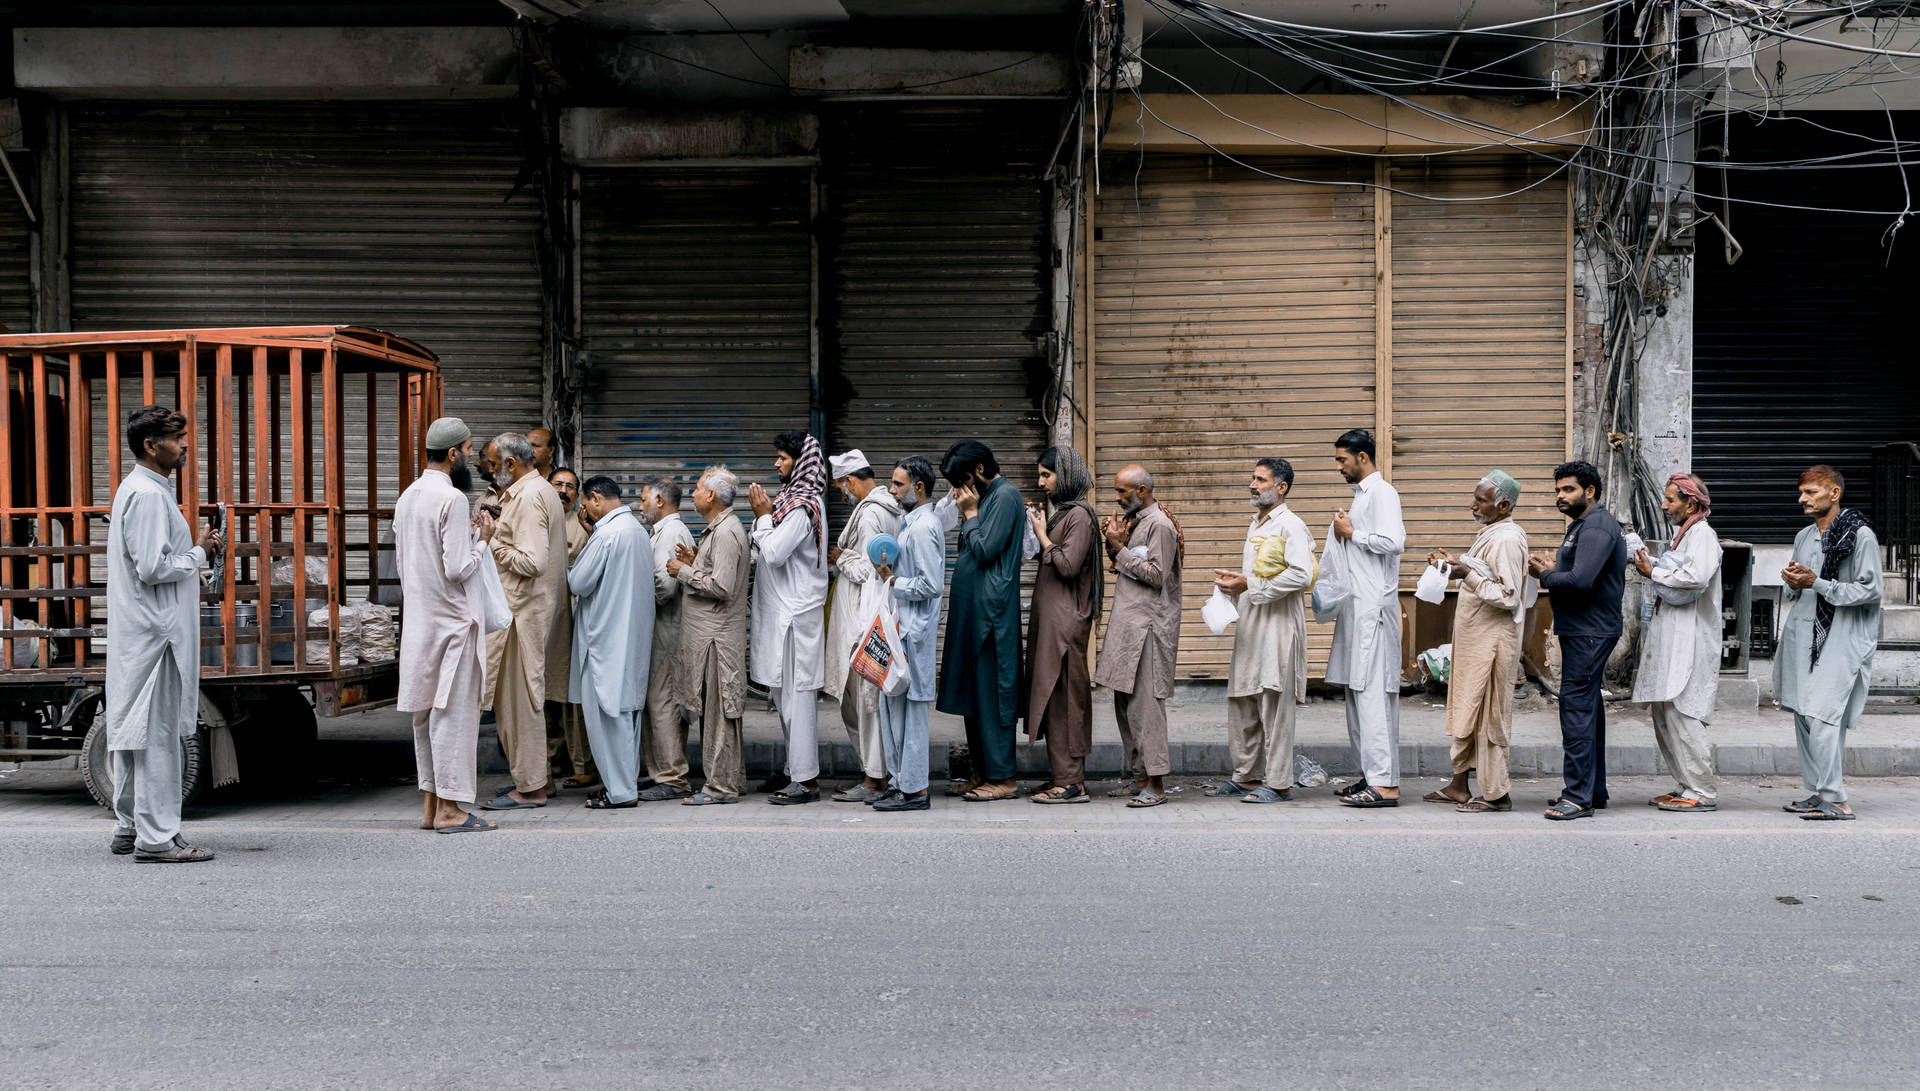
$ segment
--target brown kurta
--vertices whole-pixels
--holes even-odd
[[[530,472],[505,489],[503,507],[491,544],[513,621],[506,630],[489,637],[490,660],[498,647],[499,669],[494,704],[497,731],[517,788],[524,792],[537,791],[549,781],[544,703],[547,698],[549,638],[561,603],[567,595],[566,516],[557,494],[546,480]]]
[[[1028,640],[1026,727],[1030,739],[1044,738],[1056,731],[1064,733],[1074,756],[1085,756],[1091,748],[1091,685],[1087,654],[1093,618],[1095,588],[1103,577],[1098,532],[1091,512],[1076,504],[1062,513],[1048,532],[1053,544],[1041,553],[1033,587]],[[1059,709],[1060,715],[1048,716],[1049,708]],[[1051,706],[1058,690],[1061,704]]]
[[[680,657],[674,668],[679,703],[689,711],[701,712],[709,695],[707,682],[717,677],[720,701],[726,718],[736,719],[744,715],[746,684],[745,658],[748,639],[748,578],[751,561],[751,545],[739,519],[729,514],[709,526],[698,542],[694,563],[680,569],[679,578],[686,586],[681,605]],[[718,666],[714,677],[708,666]]]
[[[1163,699],[1172,695],[1181,623],[1181,590],[1182,568],[1177,531],[1157,502],[1143,509],[1136,517],[1127,548],[1119,550],[1114,562],[1117,573],[1114,599],[1094,680],[1122,694]]]

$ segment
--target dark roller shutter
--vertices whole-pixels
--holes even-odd
[[[1813,463],[1831,463],[1847,477],[1846,502],[1877,518],[1870,476],[1872,447],[1895,440],[1920,441],[1920,371],[1913,346],[1912,312],[1920,291],[1920,250],[1904,230],[1885,247],[1888,219],[1736,204],[1731,211],[1734,233],[1746,250],[1736,263],[1728,266],[1718,230],[1702,226],[1697,236],[1693,464],[1713,493],[1713,521],[1723,537],[1767,543],[1788,542],[1807,521],[1796,504],[1796,475]],[[1898,175],[1891,169],[1730,171],[1733,196],[1784,204],[1832,204],[1858,208],[1900,208],[1904,199]],[[1770,161],[1857,152],[1864,144],[1788,118],[1735,131],[1730,145],[1739,161]],[[1823,113],[1819,124],[1885,139],[1888,116]],[[1702,189],[1718,189],[1722,171],[1702,171]],[[1913,138],[1911,115],[1901,115],[1903,137]],[[1720,202],[1703,197],[1702,205],[1720,212]]]
[[[1049,324],[1048,200],[1039,173],[1047,142],[1057,132],[1058,112],[1051,104],[879,104],[839,106],[829,121],[831,172],[827,189],[831,245],[831,332],[824,381],[830,449],[861,448],[883,476],[901,456],[920,453],[935,462],[954,439],[974,438],[991,445],[1008,476],[1025,491],[1030,487],[1038,454],[1048,443],[1035,396],[1047,380],[1039,341]]]
[[[582,310],[588,366],[583,408],[582,473],[613,475],[634,495],[647,477],[667,473],[690,485],[700,468],[720,461],[732,465],[744,486],[755,479],[773,487],[772,438],[779,430],[808,428],[810,419],[811,252],[807,171],[786,169],[690,170],[630,168],[587,172],[583,178]]]
[[[529,191],[513,192],[520,162],[503,106],[243,104],[156,107],[88,106],[71,113],[73,322],[79,330],[355,323],[390,330],[426,345],[441,357],[447,412],[467,418],[477,436],[535,426],[542,410],[541,285],[537,265],[538,203]],[[349,421],[348,450],[364,450],[357,423]]]
[[[25,211],[10,184],[0,188],[0,321],[11,333],[31,332],[30,230]],[[15,157],[15,170],[24,174],[29,157],[23,155]]]

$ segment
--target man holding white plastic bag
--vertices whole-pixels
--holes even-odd
[[[1398,597],[1399,562],[1406,543],[1399,496],[1375,466],[1375,438],[1364,429],[1352,429],[1335,439],[1335,466],[1354,489],[1352,508],[1336,512],[1320,566],[1323,573],[1333,575],[1340,594],[1315,603],[1323,618],[1328,608],[1338,617],[1326,675],[1327,682],[1345,687],[1347,727],[1363,778],[1339,792],[1341,803],[1362,808],[1397,807],[1399,797],[1398,708],[1401,655],[1401,630]]]
[[[1304,702],[1307,670],[1303,591],[1312,584],[1315,567],[1313,537],[1303,522],[1284,503],[1295,477],[1291,465],[1284,458],[1270,457],[1257,461],[1249,481],[1250,501],[1256,511],[1244,543],[1240,570],[1214,569],[1214,588],[1237,599],[1238,616],[1229,676],[1228,745],[1234,768],[1231,781],[1207,789],[1208,796],[1236,795],[1249,804],[1290,801],[1294,775],[1295,703]]]
[[[827,558],[837,575],[829,607],[825,690],[840,703],[841,717],[862,768],[863,781],[830,797],[837,802],[871,803],[886,792],[887,776],[877,710],[878,691],[871,684],[863,684],[851,667],[853,656],[886,598],[885,587],[875,579],[874,567],[867,556],[867,546],[877,535],[892,535],[900,528],[900,505],[887,489],[880,487],[865,455],[857,448],[829,459],[830,474],[845,498],[855,505]]]
[[[396,562],[406,607],[402,614],[397,711],[411,713],[419,783],[423,798],[422,828],[447,833],[492,831],[497,825],[465,812],[460,805],[476,799],[478,729],[485,669],[484,633],[489,630],[486,579],[494,563],[489,548],[495,525],[486,510],[470,517],[465,491],[471,484],[472,433],[459,418],[437,418],[427,429],[424,473],[397,499],[393,520]],[[505,603],[495,580],[492,590],[503,613]]]
[[[1522,487],[1511,475],[1495,469],[1476,485],[1470,507],[1474,520],[1484,527],[1466,554],[1458,558],[1443,550],[1429,554],[1429,572],[1442,573],[1441,586],[1457,575],[1462,581],[1453,623],[1446,715],[1453,776],[1445,786],[1422,797],[1428,802],[1451,803],[1462,813],[1511,812],[1509,753],[1520,630],[1533,589],[1527,573],[1527,536],[1511,517]],[[1478,773],[1480,793],[1468,792],[1469,773]]]
[[[936,475],[928,459],[912,455],[895,465],[888,490],[906,512],[898,537],[898,555],[891,564],[876,565],[876,582],[890,592],[892,609],[908,671],[908,686],[900,694],[877,694],[877,711],[891,780],[884,795],[870,805],[878,812],[930,810],[929,773],[929,731],[931,707],[938,693],[935,649],[945,588],[945,527],[931,497]]]

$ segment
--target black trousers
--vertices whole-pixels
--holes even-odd
[[[1561,636],[1559,640],[1562,652],[1562,671],[1559,706],[1564,756],[1562,797],[1586,808],[1607,801],[1605,762],[1606,732],[1604,704],[1601,687],[1604,669],[1619,637]]]

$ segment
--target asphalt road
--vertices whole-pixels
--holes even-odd
[[[1636,804],[1661,782],[1615,782],[1618,807],[1591,821],[1550,825],[1531,813],[1469,817],[1429,804],[1366,813],[1335,807],[1323,791],[1285,808],[1182,797],[1155,811],[939,801],[930,813],[886,816],[849,806],[688,808],[661,805],[604,815],[566,804],[507,816],[503,833],[440,838],[409,828],[416,797],[391,784],[338,788],[292,806],[229,803],[195,813],[188,834],[221,854],[205,866],[142,866],[106,853],[109,820],[60,781],[14,776],[0,785],[0,1085],[8,1087],[198,1087],[1053,1086],[1566,1087],[1638,1082],[1703,1087],[1916,1086],[1920,1070],[1920,781],[1872,780],[1855,792],[1860,822],[1809,824],[1778,811],[1797,784],[1738,782],[1718,815],[1667,816]],[[1533,781],[1516,792],[1536,806],[1552,785]]]

